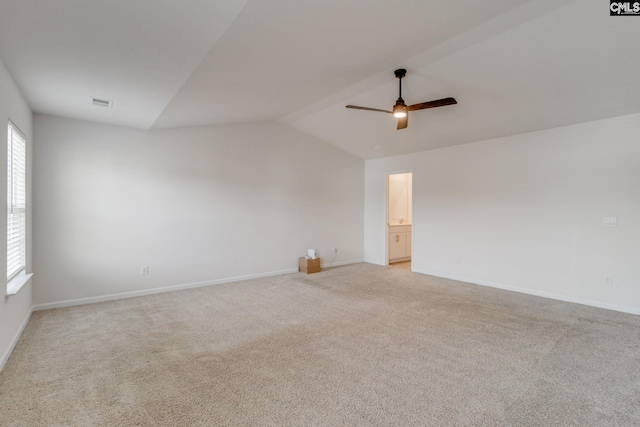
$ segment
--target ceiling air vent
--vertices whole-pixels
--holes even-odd
[[[95,98],[91,97],[90,100],[91,102],[94,106],[111,108],[113,104],[113,101]]]

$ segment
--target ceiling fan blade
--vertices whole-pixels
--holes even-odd
[[[387,110],[377,109],[365,107],[351,105],[347,105],[346,108],[356,109],[368,111],[374,111],[388,113],[392,114],[392,111]]]
[[[405,117],[401,118],[398,119],[397,130],[399,130],[407,128],[408,122],[408,113]]]
[[[426,102],[421,103],[408,106],[408,111],[413,111],[425,109],[445,106],[450,105],[457,104],[457,101],[453,98],[445,98],[437,100]]]

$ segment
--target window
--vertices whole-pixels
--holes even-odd
[[[9,121],[8,130],[8,144],[7,215],[7,282],[12,279],[25,269],[26,263],[26,141],[24,136],[14,124]]]

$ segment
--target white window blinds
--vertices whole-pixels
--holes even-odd
[[[24,269],[26,264],[26,141],[24,135],[9,121],[8,130],[8,155],[7,220],[7,280],[9,281]]]

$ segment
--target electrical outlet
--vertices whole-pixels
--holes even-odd
[[[337,254],[338,252],[338,247],[334,246],[333,249],[334,254]]]
[[[147,265],[142,265],[140,269],[140,274],[143,275],[148,275],[149,273],[149,266]]]
[[[611,285],[612,283],[612,276],[606,276],[605,279],[605,285]]]

